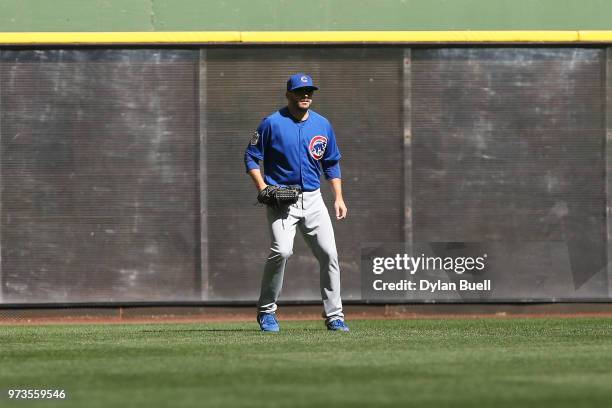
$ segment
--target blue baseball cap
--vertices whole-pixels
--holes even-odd
[[[291,76],[287,82],[287,91],[292,91],[296,89],[303,88],[310,88],[316,90],[320,89],[315,86],[312,79],[309,75],[302,73],[298,73]]]

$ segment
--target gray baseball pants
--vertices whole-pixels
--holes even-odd
[[[297,203],[281,209],[267,208],[267,215],[272,240],[270,253],[265,264],[260,296],[258,303],[258,312],[269,313],[276,311],[277,307],[276,303],[281,292],[285,267],[288,258],[292,255],[294,239],[297,227],[320,264],[320,289],[323,302],[324,316],[328,321],[344,318],[340,293],[340,271],[334,233],[330,217],[319,190],[311,192],[303,192],[300,196]]]

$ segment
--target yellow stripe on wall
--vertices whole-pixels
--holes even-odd
[[[242,41],[246,43],[457,43],[490,42],[494,43],[503,42],[577,42],[580,37],[577,31],[349,31],[339,32],[242,32]],[[612,30],[608,38],[612,39]]]
[[[174,44],[197,43],[241,43],[241,32],[224,31],[222,32],[46,32],[0,33],[0,44],[9,45],[33,45],[37,44],[46,45],[113,44]]]
[[[0,45],[73,45],[120,44],[260,44],[345,43],[612,43],[612,31],[303,31],[278,31],[262,32],[216,31],[214,32],[20,32],[0,33]]]

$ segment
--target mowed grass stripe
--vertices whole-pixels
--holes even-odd
[[[45,401],[44,406],[78,407],[138,406],[272,407],[349,406],[439,406],[468,407],[493,405],[503,407],[530,406],[545,407],[606,406],[612,399],[612,318],[506,319],[350,321],[351,333],[329,333],[320,322],[281,322],[282,331],[278,334],[261,333],[255,323],[29,326],[0,326],[0,406],[24,406],[24,402],[11,402],[5,396],[8,388],[65,389],[69,397],[66,401]]]

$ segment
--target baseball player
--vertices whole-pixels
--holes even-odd
[[[347,217],[347,210],[342,194],[339,161],[341,157],[332,126],[325,117],[309,109],[312,102],[313,92],[318,89],[309,75],[299,73],[291,76],[287,82],[287,106],[265,118],[252,136],[244,157],[247,172],[258,190],[260,202],[278,205],[267,205],[267,217],[271,234],[271,251],[265,263],[258,306],[257,320],[263,331],[279,332],[279,325],[275,313],[282,286],[284,271],[287,259],[291,256],[295,234],[298,228],[320,265],[320,287],[324,310],[323,315],[328,329],[336,331],[350,331],[345,323],[340,293],[340,271],[333,229],[329,213],[323,201],[320,190],[320,177],[322,172],[330,183],[335,196],[334,208],[337,220]],[[298,186],[297,201],[292,204],[284,204],[272,201],[262,201],[261,197],[287,186]],[[260,171],[259,163],[262,159],[264,164],[264,177]]]

